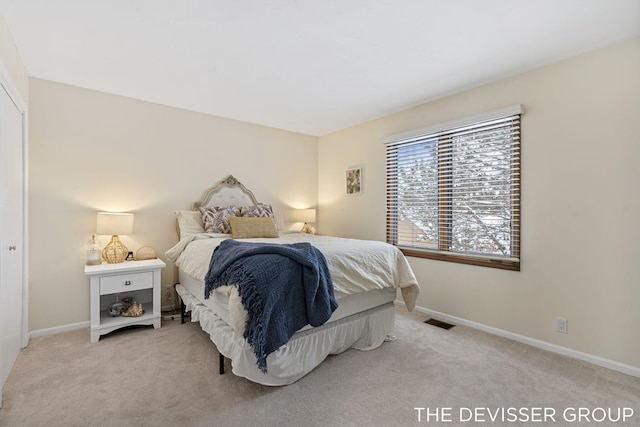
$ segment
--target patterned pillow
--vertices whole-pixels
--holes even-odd
[[[227,234],[231,234],[231,228],[229,222],[229,218],[232,217],[237,216],[237,208],[233,206],[227,207],[201,207],[199,208],[202,218],[204,224],[205,232],[210,233]]]
[[[274,216],[272,206],[268,204],[259,204],[261,205],[248,206],[244,206],[239,208],[241,217],[264,217],[273,218]]]

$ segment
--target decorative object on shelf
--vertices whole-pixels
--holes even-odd
[[[122,316],[127,317],[138,317],[142,316],[145,312],[144,308],[141,303],[134,302],[128,309],[122,312]]]
[[[346,174],[346,192],[348,195],[355,194],[360,194],[362,191],[362,168],[360,167],[355,168],[347,169]]]
[[[106,245],[102,251],[102,256],[107,263],[120,263],[125,260],[129,252],[125,245],[120,241],[118,235],[125,235],[132,234],[133,228],[134,215],[130,213],[99,212],[97,215],[97,234],[108,235],[112,236],[111,241]]]
[[[135,260],[144,260],[155,259],[157,258],[155,250],[150,246],[143,246],[137,250],[135,257]]]
[[[121,312],[123,312],[129,309],[132,305],[134,303],[133,298],[133,297],[128,296],[130,297],[125,297],[121,299],[123,306]]]
[[[134,260],[134,256],[132,251],[129,251],[127,256],[125,260],[126,261],[132,261]]]
[[[121,315],[124,308],[124,306],[123,302],[121,302],[119,298],[119,294],[115,294],[115,301],[109,305],[107,310],[110,316],[113,317],[117,317]]]
[[[101,254],[101,242],[97,239],[95,234],[93,234],[91,239],[89,240],[88,245],[86,257],[86,265],[98,265],[102,263]]]
[[[293,218],[294,222],[302,222],[304,223],[303,227],[300,231],[310,234],[315,234],[315,229],[307,224],[312,223],[316,221],[316,209],[295,209],[293,212]]]

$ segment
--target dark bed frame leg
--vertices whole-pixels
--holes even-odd
[[[186,312],[186,308],[185,304],[181,301],[181,324],[184,324],[185,322]]]
[[[218,352],[219,354],[219,374],[222,375],[225,373],[224,370],[225,356],[222,355],[222,353]]]
[[[186,310],[186,306],[180,297],[181,318],[181,324],[184,324],[185,322],[185,318],[189,316],[190,318],[190,312],[187,312]],[[177,283],[173,285],[175,290],[175,286],[180,283]]]
[[[186,311],[186,306],[182,300],[181,298],[180,300],[181,316],[181,324],[185,324],[185,319],[186,317],[190,317],[191,313]],[[225,367],[224,369],[225,361],[225,356],[221,355],[223,354],[219,352],[219,374],[222,375],[225,373]],[[177,283],[173,285],[175,290],[175,286],[180,283]]]

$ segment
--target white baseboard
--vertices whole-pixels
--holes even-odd
[[[53,335],[65,332],[86,328],[90,328],[90,320],[82,322],[55,327],[32,331],[28,335],[28,339],[46,336]],[[161,311],[168,311],[175,310],[174,304],[169,306],[163,306]],[[178,319],[180,316],[178,313]]]
[[[466,326],[475,329],[536,347],[545,350],[583,361],[636,377],[640,377],[640,367],[636,367],[582,352],[528,337],[489,326],[454,316],[417,306],[414,310],[449,323]],[[400,300],[395,303],[407,307]]]
[[[640,377],[640,367],[636,367],[564,347],[489,326],[418,306],[414,309],[419,312],[453,324],[462,325],[498,336],[510,339],[538,348],[593,364],[636,377]],[[34,338],[56,334],[90,327],[90,322],[86,321],[73,324],[33,331],[30,332],[29,338]],[[407,307],[400,300],[395,303]]]
[[[52,335],[58,334],[64,332],[86,328],[90,328],[90,320],[82,322],[44,329],[32,331],[29,334],[29,339],[34,338]]]

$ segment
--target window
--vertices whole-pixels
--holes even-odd
[[[387,241],[399,247],[406,255],[514,270],[520,270],[520,116],[523,112],[522,106],[518,105],[489,113],[443,124],[390,138],[386,143],[387,159]]]

